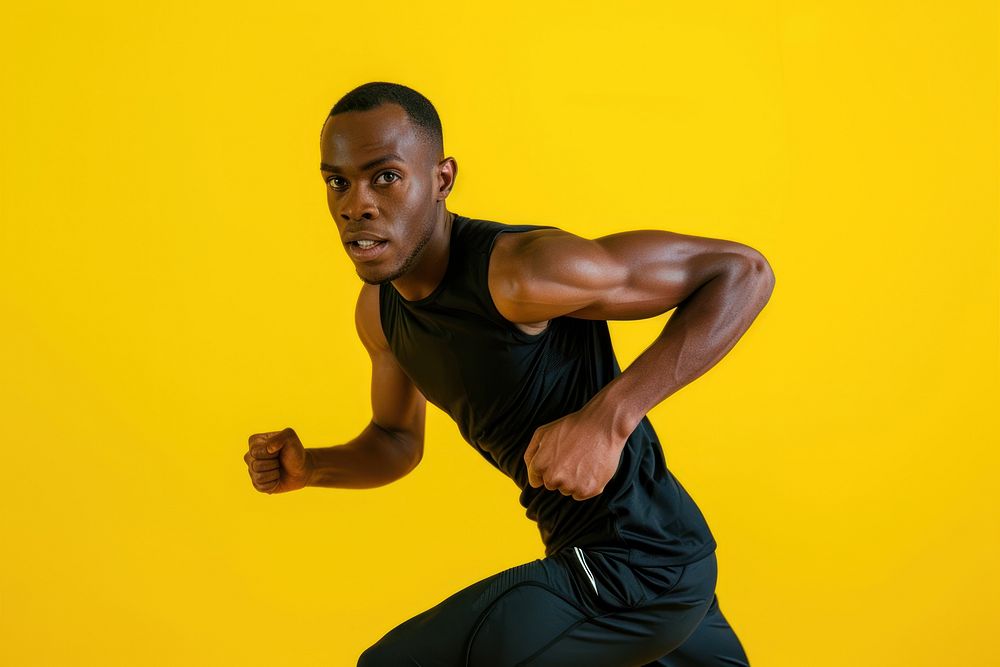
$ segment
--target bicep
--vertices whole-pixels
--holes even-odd
[[[677,306],[706,282],[755,251],[736,242],[659,230],[638,230],[617,233],[591,240],[560,230],[540,233],[518,245],[511,244],[504,258],[508,269],[497,272],[497,302],[504,316],[516,322],[535,322],[562,316],[584,319],[623,320],[643,319],[659,315]]]
[[[365,285],[359,298],[355,319],[358,333],[371,359],[372,368],[371,389],[372,422],[377,426],[394,434],[405,436],[418,449],[418,454],[422,452],[425,427],[426,400],[398,363],[389,346],[382,331],[378,308],[378,287]]]

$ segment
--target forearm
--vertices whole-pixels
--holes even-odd
[[[587,407],[612,423],[616,432],[624,438],[631,434],[645,415],[657,404],[710,369],[733,348],[767,302],[773,289],[774,277],[769,265],[761,255],[734,255],[732,261],[678,305],[659,336],[631,365],[593,397]]]
[[[402,435],[389,432],[370,422],[361,434],[345,444],[318,448],[306,448],[306,456],[310,470],[308,486],[336,488],[371,488],[385,485],[397,480],[411,471],[418,461],[413,444]]]

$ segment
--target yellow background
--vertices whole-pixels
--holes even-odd
[[[242,458],[249,434],[293,426],[308,447],[340,444],[359,434],[369,417],[369,360],[353,329],[353,306],[360,285],[327,210],[318,165],[318,131],[333,102],[356,85],[375,79],[405,83],[431,98],[444,123],[445,150],[460,166],[449,209],[474,218],[555,225],[589,238],[628,229],[657,228],[740,241],[763,251],[777,274],[774,296],[748,332],[717,366],[650,412],[672,469],[702,508],[719,542],[719,600],[756,666],[997,665],[998,585],[998,87],[997,6],[990,2],[412,3],[26,3],[5,9],[0,24],[2,106],[0,282],[3,437],[0,663],[7,665],[346,665],[390,628],[476,580],[543,554],[537,531],[517,503],[517,489],[467,446],[448,417],[430,405],[425,460],[409,477],[378,490],[317,489],[269,497],[253,490]],[[661,332],[665,316],[611,325],[623,368]]]

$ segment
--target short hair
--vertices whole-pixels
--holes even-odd
[[[405,85],[388,82],[377,81],[363,84],[346,93],[332,108],[327,118],[349,111],[363,111],[372,109],[386,103],[393,103],[401,106],[416,129],[430,145],[438,157],[443,156],[443,132],[439,116],[434,106],[424,95]]]

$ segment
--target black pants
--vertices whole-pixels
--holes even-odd
[[[360,656],[358,667],[670,667],[749,666],[742,644],[723,615],[715,592],[718,563],[714,552],[696,562],[684,565],[651,567],[628,566],[625,551],[612,547],[570,547],[550,556],[510,568],[475,583],[392,629]]]

